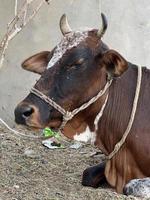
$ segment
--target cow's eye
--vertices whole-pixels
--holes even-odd
[[[74,63],[77,65],[82,65],[84,62],[84,58],[81,58]]]
[[[68,64],[68,69],[74,69],[80,66],[84,63],[84,58],[81,58],[71,64],[69,66]]]
[[[77,60],[71,64],[70,63],[67,67],[67,70],[79,69],[77,68],[80,67],[84,62],[85,61],[84,58],[81,58]]]

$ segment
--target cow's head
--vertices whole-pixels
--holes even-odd
[[[113,50],[109,50],[107,46],[101,41],[101,39],[107,28],[107,22],[105,17],[102,13],[102,27],[100,30],[92,29],[85,31],[72,31],[64,14],[60,20],[60,27],[63,37],[61,41],[51,52],[45,51],[32,56],[23,62],[22,67],[27,70],[40,74],[41,76],[34,87],[52,99],[60,105],[66,110],[70,111],[78,107],[98,93],[100,89],[104,87],[108,75],[114,77],[120,76],[127,68],[127,63],[120,54]],[[17,107],[15,110],[15,119],[17,123],[36,128],[43,128],[47,126],[57,129],[60,125],[62,121],[62,114],[56,110],[34,94],[30,93]],[[93,112],[90,110],[79,113],[76,117],[76,125],[72,125],[79,127],[81,122],[82,124],[85,118],[88,119],[94,112],[93,108]],[[65,126],[72,126],[70,125],[74,119],[73,119]],[[66,135],[72,138],[67,132]]]

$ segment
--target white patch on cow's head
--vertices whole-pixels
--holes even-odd
[[[78,44],[86,39],[88,35],[88,31],[75,31],[77,32],[72,32],[65,35],[61,41],[56,47],[54,51],[53,55],[49,63],[48,64],[47,69],[48,69],[56,64],[62,57],[66,52],[68,50],[72,48],[77,46]]]
[[[96,139],[96,133],[91,131],[88,126],[87,126],[85,131],[83,133],[77,134],[74,136],[74,140],[82,142],[91,142],[89,143],[94,144]]]

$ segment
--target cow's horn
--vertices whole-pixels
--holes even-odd
[[[60,29],[63,35],[64,35],[71,32],[72,30],[69,25],[66,14],[63,14],[61,18],[60,19]]]
[[[99,29],[97,33],[98,37],[102,38],[106,31],[108,24],[107,25],[107,20],[106,16],[102,13],[101,14],[102,21],[102,25],[101,29]]]

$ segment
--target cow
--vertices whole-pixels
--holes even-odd
[[[133,105],[137,84],[138,66],[129,62],[118,52],[108,47],[102,40],[102,38],[107,28],[107,20],[104,14],[101,14],[102,20],[102,25],[100,29],[89,29],[82,31],[73,31],[69,25],[66,15],[63,15],[60,20],[60,29],[63,35],[62,39],[58,45],[51,51],[44,51],[31,56],[22,63],[22,67],[26,70],[40,74],[40,77],[29,94],[22,102],[18,104],[15,110],[15,119],[16,123],[28,126],[35,129],[44,129],[46,126],[58,131],[61,126],[61,132],[67,137],[79,141],[90,142],[99,148],[107,156],[113,151],[116,144],[120,141],[123,136],[129,121]],[[141,68],[142,77],[136,111],[132,126],[126,139],[115,155],[111,158],[93,167],[88,168],[83,172],[82,183],[84,186],[98,187],[105,179],[117,192],[122,193],[125,186],[132,179],[150,177],[150,136],[150,101],[150,72],[146,67]],[[72,114],[76,109],[83,107],[70,117],[66,114]],[[97,98],[94,102],[93,98],[96,96]]]

